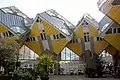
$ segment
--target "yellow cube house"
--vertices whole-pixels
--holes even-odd
[[[99,0],[97,4],[98,4],[99,10],[102,12],[107,16],[111,18],[111,19],[119,24],[120,24],[120,19],[119,14],[120,16],[119,12],[120,14],[120,5],[119,7],[120,3],[120,0]]]
[[[75,30],[74,31],[75,35],[74,36],[72,41],[71,39],[71,42],[66,46],[78,55],[80,56],[86,52],[84,51],[88,51],[88,50],[93,53],[98,54],[100,54],[108,45],[109,44],[100,37],[99,36],[98,32],[99,32],[98,28],[99,26],[97,21],[88,14],[85,14],[81,20],[78,24]]]
[[[28,38],[25,43],[25,45],[29,47],[31,49],[37,53],[40,53],[44,51],[50,53],[52,53],[59,54],[70,40],[73,38],[73,32],[71,28],[72,27],[74,27],[74,25],[73,25],[59,14],[55,11],[53,10],[49,10],[42,13],[38,14],[37,15],[34,21],[32,26],[31,27],[31,31]]]

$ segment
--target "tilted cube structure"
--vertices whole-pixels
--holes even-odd
[[[20,10],[13,6],[9,7],[1,8],[0,11],[0,36],[1,38],[15,36],[19,37],[21,45],[25,45],[32,50],[38,54],[40,54],[43,52],[45,52],[51,54],[60,54],[61,51],[66,47],[67,47],[75,53],[80,56],[86,53],[86,51],[89,51],[93,54],[99,54],[104,50],[106,50],[111,53],[116,51],[115,50],[120,50],[120,44],[115,42],[115,40],[111,38],[113,37],[115,38],[119,38],[119,35],[109,34],[107,33],[109,33],[112,26],[116,25],[117,28],[120,33],[119,25],[115,24],[112,20],[106,17],[102,19],[99,23],[93,18],[88,14],[85,14],[81,20],[80,20],[76,26],[75,26],[54,10],[50,10],[37,14],[34,20],[30,18],[20,11]],[[108,23],[111,23],[107,25],[106,26],[107,22],[105,23],[104,23],[104,19],[107,19]]]

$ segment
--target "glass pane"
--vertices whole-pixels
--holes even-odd
[[[73,34],[71,33],[73,32],[69,29],[76,27],[68,21],[55,11],[53,10],[48,10],[48,11],[42,13],[39,15],[43,17],[44,19],[45,17],[45,21],[46,20],[55,27],[59,29],[61,31],[67,35]]]
[[[37,54],[27,47],[25,46],[24,45],[20,51],[19,59],[24,59],[22,60],[27,59],[33,59],[31,60],[35,59],[34,60],[38,57],[39,57]]]
[[[66,48],[66,60],[70,60],[70,50]]]
[[[65,49],[63,49],[63,51],[61,53],[61,60],[65,60]]]

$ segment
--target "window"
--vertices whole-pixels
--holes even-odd
[[[31,37],[30,39],[31,41],[35,41],[35,37]]]
[[[120,33],[120,28],[118,28],[118,33]]]
[[[44,32],[43,34],[44,36],[44,40],[46,40],[46,36]]]
[[[46,40],[46,36],[45,33],[40,33],[41,37],[42,40]]]
[[[101,37],[97,37],[97,41],[102,41],[102,38]]]
[[[93,54],[94,53],[90,52],[90,57],[93,58]]]
[[[30,41],[32,41],[32,37],[30,37]]]
[[[6,33],[6,37],[10,36],[9,35],[7,31]]]
[[[54,39],[60,39],[60,34],[56,34],[58,35],[53,35]]]
[[[46,40],[45,30],[42,30],[40,34],[42,40]]]
[[[87,33],[84,33],[84,40],[85,42],[89,42],[90,41],[89,32],[85,32]]]
[[[60,38],[65,38],[65,36],[60,33]]]
[[[78,39],[74,39],[69,42],[71,43],[78,43]]]
[[[29,64],[29,68],[32,68],[32,64]]]
[[[78,40],[76,38],[76,43],[78,43]]]
[[[37,22],[39,22],[38,18],[36,21]]]
[[[75,43],[75,40],[73,38],[73,43]]]
[[[1,34],[0,33],[0,38],[2,38]]]
[[[43,39],[44,41],[43,35],[44,34],[40,33],[42,41]]]
[[[40,22],[43,22],[41,21],[43,20],[39,19]]]
[[[87,26],[88,24],[89,23],[84,20],[82,24],[83,26]]]
[[[28,66],[28,64],[24,64],[24,67],[27,68]]]
[[[30,41],[29,36],[26,40],[26,42],[29,42]]]
[[[69,42],[72,43],[72,40]]]
[[[33,37],[33,41],[35,41],[35,37]]]
[[[108,34],[112,34],[112,28],[111,28],[105,33]]]
[[[86,25],[88,25],[87,21],[85,24]]]
[[[87,35],[88,43],[90,40],[89,35]]]
[[[6,37],[6,35],[7,34],[3,33],[3,36]]]
[[[56,37],[57,36],[53,35],[54,39],[56,39]]]
[[[59,38],[58,34],[57,36],[56,34],[57,38],[58,40]]]
[[[87,39],[85,35],[84,38],[85,42],[87,42]]]
[[[9,31],[8,30],[9,36],[13,36],[13,34]]]
[[[9,32],[6,32],[4,33],[3,34],[4,37],[9,37]]]
[[[97,37],[97,41],[99,41],[99,37]]]
[[[26,42],[32,41],[36,41],[35,38],[36,37],[28,37],[26,40]]]
[[[39,22],[39,18],[38,16],[36,22]]]
[[[113,31],[113,33],[116,33],[116,28],[114,28]]]
[[[44,30],[41,31],[46,32]]]
[[[102,41],[102,38],[100,36],[100,41]]]

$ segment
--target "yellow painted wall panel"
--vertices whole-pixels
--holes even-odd
[[[119,16],[120,15],[120,6],[119,7],[118,6],[115,8],[115,10],[112,10],[112,9],[114,9],[114,6],[108,14],[109,17],[111,17],[112,19],[115,20],[116,22],[120,23],[120,17]],[[116,8],[118,8],[116,9]],[[115,10],[117,10],[115,11]]]
[[[24,46],[26,45],[23,45],[19,51],[19,53],[22,53],[24,50]]]
[[[66,39],[61,39],[57,40],[52,40],[52,45],[53,49],[56,54],[59,54],[64,47],[65,47],[68,42]]]
[[[42,22],[45,30],[46,35],[53,35],[61,33],[53,27],[53,26],[48,23],[44,21]]]
[[[96,28],[94,27],[92,26],[94,25],[88,25],[89,27],[88,26],[90,33],[91,38],[92,37],[96,37],[98,34],[98,32]]]
[[[82,45],[79,43],[68,43],[67,45],[67,49],[68,48],[72,51],[79,56],[83,55],[82,54]]]
[[[120,35],[118,34],[109,34],[105,35],[104,39],[110,44],[118,50],[120,51]]]
[[[38,27],[38,23],[36,22],[35,22],[32,27],[31,30],[30,35],[29,33],[29,37],[38,36],[40,36],[40,31]]]
[[[103,41],[95,41],[94,39],[94,49],[96,54],[100,54],[104,49],[107,49],[105,48],[109,45],[108,44],[107,42],[102,40]],[[95,37],[96,39],[98,36],[98,32],[97,28],[96,28],[92,25],[91,24],[87,26],[90,26],[88,27],[90,32],[90,37],[94,37],[93,38]]]
[[[116,13],[115,11],[112,17],[112,20],[113,18],[116,22],[120,23],[120,16],[119,18],[120,13],[120,9],[119,7]]]
[[[95,42],[94,40],[94,45],[95,53],[98,54],[99,54],[108,47],[109,44],[107,42],[103,41],[97,41]]]
[[[25,42],[25,45],[32,50],[38,54],[42,53],[42,50],[41,50],[39,42]]]
[[[0,33],[5,32],[9,31],[8,30],[4,25],[0,24]]]
[[[84,37],[83,28],[84,27],[80,26],[79,27],[75,29],[75,38],[83,38]]]
[[[111,16],[118,10],[119,6],[113,6],[109,12],[106,14],[109,16]]]
[[[76,54],[80,56],[81,54],[82,56],[82,48],[81,43],[68,43],[66,47],[67,47],[71,50]],[[75,32],[74,35],[73,39],[75,40],[75,39],[79,38],[83,38],[84,36],[83,30],[83,26],[81,25],[77,27],[74,32]]]
[[[106,48],[106,51],[112,55],[116,54],[117,50],[113,47],[110,45]]]

